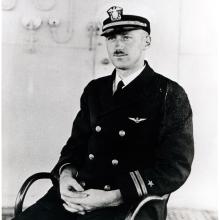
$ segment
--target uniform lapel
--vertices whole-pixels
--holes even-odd
[[[146,61],[146,66],[144,69],[137,78],[136,78],[122,90],[120,95],[116,97],[113,96],[112,87],[115,76],[115,69],[112,74],[112,75],[107,78],[106,77],[106,82],[102,84],[103,88],[102,87],[102,92],[100,96],[100,101],[101,109],[100,116],[102,116],[123,107],[130,105],[143,99],[146,99],[148,91],[149,91],[151,86],[152,86],[152,82],[154,74],[153,70],[149,67],[148,63]]]

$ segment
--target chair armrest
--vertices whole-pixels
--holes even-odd
[[[163,196],[149,196],[140,201],[140,203],[135,207],[131,208],[131,211],[130,209],[125,219],[126,220],[135,220],[135,218],[142,207],[148,203],[152,201],[162,201],[168,198],[170,196],[167,194]]]
[[[57,185],[58,183],[57,179],[50,173],[46,172],[41,172],[33,175],[26,179],[19,191],[17,195],[16,201],[15,204],[14,215],[17,216],[22,212],[23,205],[24,199],[29,188],[36,180],[43,179],[49,179],[51,180],[53,185]]]

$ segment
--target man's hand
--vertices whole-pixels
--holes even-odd
[[[90,189],[83,192],[89,196],[83,197],[65,197],[67,204],[68,205],[64,205],[65,209],[71,212],[75,212],[76,206],[80,206],[83,207],[85,212],[89,212],[100,208],[111,207],[120,205],[123,202],[121,194],[119,190],[107,191],[94,189]]]
[[[62,172],[60,176],[59,185],[60,183],[60,192],[62,200],[65,202],[64,205],[65,208],[68,207],[69,203],[68,201],[71,199],[78,198],[84,198],[88,196],[87,194],[83,192],[84,190],[82,186],[77,182],[73,176],[73,171],[72,173],[71,167],[66,167]],[[84,207],[78,204],[72,204],[72,208],[71,211],[80,214],[85,214],[85,210]]]

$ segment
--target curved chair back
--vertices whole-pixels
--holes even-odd
[[[27,192],[30,187],[36,180],[43,179],[49,179],[51,180],[53,185],[57,185],[58,183],[57,179],[50,173],[46,172],[39,172],[41,173],[37,173],[31,176],[27,179],[26,180],[23,184],[18,193],[16,199],[14,213],[15,217],[19,215],[22,212],[23,208],[23,203]]]

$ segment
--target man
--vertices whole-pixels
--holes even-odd
[[[62,150],[60,158],[52,172],[59,181],[59,187],[52,187],[46,195],[17,218],[17,220],[32,219],[50,220],[54,219],[101,220],[124,219],[131,207],[138,204],[142,199],[150,195],[167,195],[166,200],[151,203],[142,209],[136,219],[165,220],[167,211],[166,206],[170,193],[178,189],[186,180],[190,172],[193,155],[192,112],[186,93],[178,84],[154,72],[145,60],[145,53],[151,43],[150,32],[150,23],[147,18],[129,13],[119,5],[112,5],[107,12],[108,17],[103,22],[102,35],[106,37],[106,43],[109,57],[115,67],[112,75],[91,81],[86,87],[81,98],[80,110],[74,121],[71,136]]]

